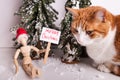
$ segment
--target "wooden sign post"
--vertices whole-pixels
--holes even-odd
[[[50,49],[51,43],[58,44],[59,42],[59,40],[61,32],[56,30],[44,27],[43,26],[42,32],[40,38],[40,40],[47,41],[48,42],[45,54],[44,59],[44,64],[46,64],[49,53]]]
[[[48,42],[47,47],[44,58],[44,64],[46,64],[49,53],[51,44],[52,43]]]

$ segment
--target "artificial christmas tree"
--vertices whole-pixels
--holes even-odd
[[[51,3],[56,2],[53,0],[23,0],[23,3],[19,9],[15,14],[16,15],[20,16],[21,20],[20,18],[21,21],[20,24],[16,25],[16,26],[11,28],[12,33],[13,32],[20,27],[22,27],[26,29],[28,33],[29,37],[28,40],[28,44],[36,46],[40,49],[45,49],[47,45],[47,43],[43,41],[40,41],[39,39],[41,32],[41,31],[43,27],[47,27],[57,29],[56,25],[53,23],[56,21],[58,12],[54,9],[53,8],[51,5]]]
[[[80,55],[82,52],[81,46],[78,44],[76,40],[73,36],[70,30],[71,23],[72,17],[72,16],[66,9],[66,13],[64,19],[62,20],[61,27],[61,37],[60,41],[59,48],[62,48],[64,53],[64,54],[62,58],[62,62],[69,63],[74,63],[79,62],[80,58]],[[65,9],[67,7],[77,9],[86,7],[91,5],[91,4],[90,0],[67,0],[66,4],[65,5]]]

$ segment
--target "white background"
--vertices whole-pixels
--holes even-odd
[[[14,12],[18,10],[19,7],[22,0],[0,0],[0,47],[9,47],[13,46],[13,42],[12,44],[13,40],[12,42],[13,34],[10,33],[9,28],[13,26],[17,23],[18,23],[18,17],[16,16],[14,16]]]
[[[16,35],[14,35],[9,32],[9,28],[13,26],[19,22],[19,20],[17,16],[14,16],[14,12],[18,10],[20,5],[21,5],[22,0],[0,0],[0,48],[3,47],[12,47],[13,45],[12,37]],[[97,5],[102,6],[108,9],[111,13],[115,14],[119,14],[120,12],[120,7],[119,3],[120,5],[120,0],[90,0],[92,1],[92,5]],[[61,21],[64,17],[65,10],[64,9],[64,5],[66,1],[67,0],[56,0],[56,3],[53,3],[54,8],[59,12],[59,16],[58,14],[59,19],[57,20],[56,25],[60,27],[60,23]]]

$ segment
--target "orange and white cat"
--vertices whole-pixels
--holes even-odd
[[[78,43],[84,46],[86,46],[87,52],[89,57],[92,58],[97,65],[96,66],[100,71],[107,72],[111,72],[117,75],[120,75],[120,15],[115,16],[115,15],[112,14],[104,8],[99,6],[90,6],[90,7],[78,9],[66,8],[72,13],[73,17],[73,18],[71,26],[71,30],[75,38],[77,39]]]

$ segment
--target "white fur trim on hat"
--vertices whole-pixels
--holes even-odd
[[[20,40],[22,37],[26,37],[24,38],[28,39],[28,35],[26,34],[22,34],[18,36],[20,37],[17,38],[17,42],[20,42]]]

